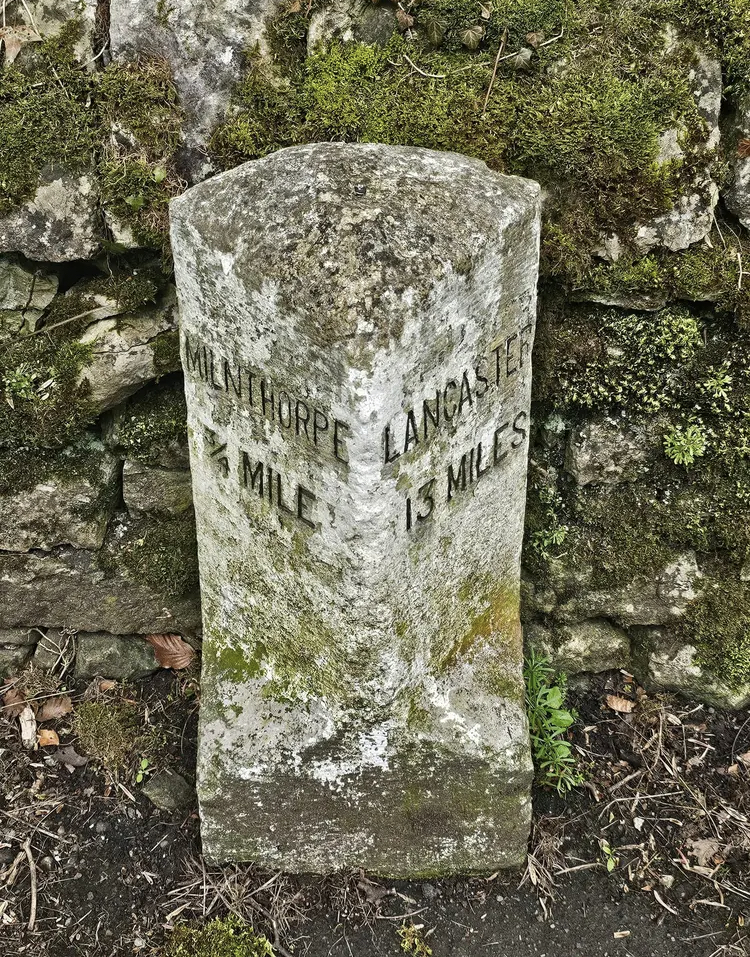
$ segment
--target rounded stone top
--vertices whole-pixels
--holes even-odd
[[[383,333],[396,332],[406,311],[449,275],[468,273],[484,247],[506,241],[507,230],[538,215],[539,186],[532,181],[494,173],[483,162],[457,154],[375,144],[316,143],[284,149],[226,172],[193,187],[171,202],[172,241],[178,268],[181,258],[206,279],[217,264],[256,291],[271,284],[276,298],[289,308],[313,312],[323,318],[331,342],[352,337],[364,317]]]

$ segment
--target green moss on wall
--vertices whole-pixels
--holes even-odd
[[[104,203],[121,223],[127,224],[141,243],[161,249],[167,242],[167,201],[185,187],[174,166],[183,116],[167,64],[161,61],[144,62],[137,65],[112,63],[101,72],[91,72],[75,59],[74,47],[82,32],[78,21],[71,21],[55,36],[20,56],[17,62],[0,70],[0,216],[33,196],[44,170],[52,164],[73,171],[88,170],[97,174]]]
[[[177,599],[198,589],[198,569],[195,526],[192,513],[176,517],[150,518],[132,522],[127,528],[124,536],[106,543],[98,559],[103,570],[112,573],[124,570],[129,577],[167,599]]]
[[[96,119],[89,105],[91,81],[75,59],[74,46],[80,36],[80,25],[72,22],[63,28],[59,35],[40,44],[26,70],[10,65],[0,70],[0,216],[33,195],[43,170],[51,164],[60,164],[73,171],[91,168],[98,135]]]
[[[455,4],[436,0],[413,7],[415,40],[409,43],[396,33],[385,47],[335,41],[299,60],[301,13],[294,13],[288,39],[283,30],[285,15],[275,22],[278,46],[287,39],[298,53],[295,62],[279,57],[283,72],[251,55],[235,110],[213,136],[212,147],[219,163],[227,167],[294,143],[331,140],[392,143],[455,151],[483,159],[494,169],[538,178],[548,191],[543,252],[545,272],[572,281],[591,267],[591,252],[604,232],[617,231],[626,242],[635,225],[669,208],[690,171],[693,152],[705,138],[705,127],[689,90],[687,78],[694,54],[689,47],[667,48],[663,19],[654,15],[648,5],[578,4],[547,0],[488,4],[486,19],[477,4]],[[659,162],[659,134],[678,127],[686,161]],[[507,28],[504,50],[525,48],[531,57],[522,71],[513,60],[502,60],[492,83],[495,55]],[[468,24],[484,30],[478,50],[471,52],[463,36]]]
[[[96,417],[96,411],[88,399],[89,388],[86,382],[79,384],[79,375],[91,357],[91,348],[76,341],[66,326],[42,335],[28,336],[0,345],[0,446],[43,448],[64,446]]]
[[[187,440],[186,406],[181,379],[166,380],[159,386],[137,395],[129,401],[120,415],[116,430],[116,445],[126,457],[148,464],[157,464],[164,451],[177,448],[185,448]]]
[[[678,636],[697,647],[696,662],[734,690],[750,684],[750,583],[730,578],[731,570],[725,569],[729,574],[719,579],[710,579],[704,584],[700,597],[691,603],[686,614],[677,627]]]

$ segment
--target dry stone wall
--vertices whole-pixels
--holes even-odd
[[[194,182],[280,147],[320,140],[363,140],[457,151],[543,184],[544,216],[523,597],[526,639],[571,673],[627,666],[644,682],[737,706],[750,702],[750,393],[747,264],[750,260],[750,46],[746,34],[748,2],[634,0],[618,5],[544,0],[478,5],[432,0],[409,4],[227,2],[200,9],[180,1],[9,2],[0,68],[0,634],[0,668],[13,669],[32,654],[42,635],[77,632],[86,668],[137,673],[142,664],[124,654],[152,631],[197,635],[200,616],[176,312],[166,231],[168,201]]]

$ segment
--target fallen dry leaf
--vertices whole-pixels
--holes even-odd
[[[66,695],[61,695],[45,700],[37,711],[37,721],[41,723],[47,721],[56,719],[70,713],[73,709],[71,698]]]
[[[750,158],[750,138],[740,140],[738,144],[737,150],[737,154],[739,158],[743,158],[745,159]]]
[[[750,767],[750,751],[739,755],[737,755],[737,760],[746,766]]]
[[[399,8],[396,12],[396,18],[400,29],[403,31],[410,29],[414,24],[414,18],[404,10]]]
[[[6,26],[0,28],[0,43],[4,46],[6,63],[11,65],[24,45],[30,42],[38,42],[43,39],[36,31],[27,26]]]
[[[146,637],[154,648],[156,660],[164,668],[171,668],[175,670],[181,670],[187,668],[193,660],[195,653],[191,646],[178,635],[172,634],[163,634],[161,635],[150,635]]]
[[[98,685],[98,690],[103,693],[110,691],[116,688],[117,682],[111,679],[102,679]]]
[[[543,42],[544,38],[544,32],[532,32],[527,34],[526,39],[529,45],[535,49]]]
[[[36,721],[32,707],[26,704],[19,715],[22,743],[26,749],[34,749],[37,744],[37,728]]]
[[[698,865],[703,867],[713,862],[713,858],[719,853],[721,845],[719,841],[713,838],[705,838],[692,840],[688,842],[688,853],[697,860]]]
[[[57,746],[60,744],[59,738],[56,732],[51,729],[41,729],[38,734],[38,742],[40,746],[45,747],[54,745]]]
[[[71,744],[55,751],[52,756],[58,763],[73,768],[82,767],[87,764],[89,759],[78,754]]]
[[[22,712],[26,704],[26,697],[24,693],[15,688],[11,688],[3,697],[3,709],[6,716],[11,717],[18,717]]]
[[[631,713],[634,709],[634,703],[628,699],[617,695],[607,695],[605,700],[609,708],[619,713]]]

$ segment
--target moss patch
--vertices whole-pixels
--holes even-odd
[[[153,518],[135,523],[128,528],[127,535],[101,561],[110,571],[123,567],[133,580],[144,583],[153,591],[170,599],[176,599],[196,590],[198,586],[198,568],[195,525],[191,514],[186,516]]]
[[[750,683],[750,583],[731,579],[731,570],[725,569],[727,576],[720,579],[711,579],[705,583],[700,597],[691,603],[685,616],[676,629],[679,636],[698,647],[697,663],[719,678],[725,684],[735,690]]]
[[[185,447],[187,439],[187,413],[182,381],[180,377],[167,379],[160,386],[138,394],[128,402],[117,423],[117,446],[127,458],[134,459],[145,464],[158,464],[166,450]]]
[[[78,383],[79,375],[91,358],[91,347],[78,343],[68,326],[43,334],[24,337],[0,346],[0,446],[18,447],[62,447],[83,430],[96,416],[96,410],[88,399],[89,387],[87,382]]]
[[[76,708],[73,717],[73,729],[79,740],[82,750],[89,756],[100,762],[108,771],[117,774],[126,764],[135,746],[138,734],[137,709],[130,703],[113,701],[101,702],[91,701],[83,703]]]
[[[273,957],[274,951],[266,937],[255,932],[252,926],[246,924],[233,915],[225,919],[214,919],[201,927],[179,926],[172,931],[164,950],[164,957]]]
[[[39,44],[25,70],[12,65],[0,70],[0,215],[33,196],[43,170],[51,164],[60,163],[72,171],[90,168],[98,136],[98,130],[95,115],[89,106],[92,79],[79,66],[73,50],[81,34],[79,24],[72,22],[64,27],[58,35]]]

